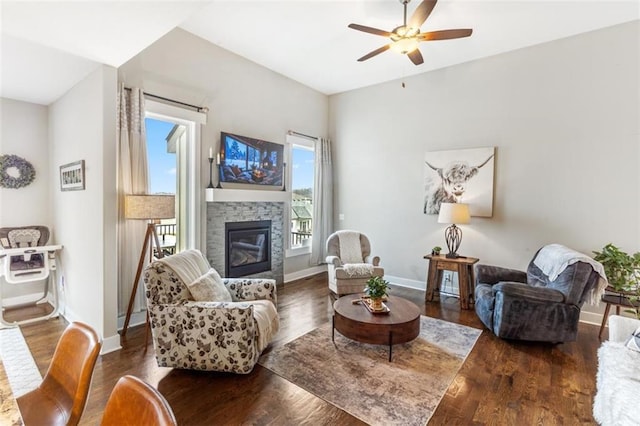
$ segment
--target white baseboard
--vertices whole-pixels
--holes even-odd
[[[286,283],[318,274],[327,271],[326,265],[319,265],[310,268],[284,275],[284,282]]]
[[[403,287],[411,288],[421,290],[426,290],[426,282],[388,275],[385,275],[384,278],[392,284]]]
[[[120,335],[116,333],[116,335],[108,337],[103,339],[103,343],[100,354],[102,355],[122,349],[120,342]]]
[[[146,310],[139,312],[132,312],[129,323],[129,327],[137,326],[140,325],[144,325],[146,322]],[[122,317],[118,317],[117,324],[117,329],[121,331],[124,325],[125,316],[120,316]]]
[[[579,321],[583,323],[595,325],[600,326],[602,322],[604,314],[600,313],[595,313],[582,310],[581,309]]]

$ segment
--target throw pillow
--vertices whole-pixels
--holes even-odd
[[[626,341],[625,346],[630,349],[640,352],[640,327],[634,331],[629,339]]]
[[[195,301],[205,301],[232,302],[232,297],[228,290],[224,285],[222,279],[215,269],[212,268],[206,273],[187,286]]]

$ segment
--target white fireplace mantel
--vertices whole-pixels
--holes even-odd
[[[217,188],[213,188],[213,202],[290,202],[290,195],[289,191],[254,190]]]

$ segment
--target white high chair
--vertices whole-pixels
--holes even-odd
[[[10,323],[4,320],[4,306],[0,311],[0,324],[11,327],[59,316],[59,299],[56,275],[56,252],[62,249],[63,245],[45,245],[49,238],[49,229],[44,226],[29,226],[27,227],[14,227],[0,228],[0,276],[7,284],[18,285],[26,283],[44,280],[44,292],[43,297],[34,302],[28,304],[40,304],[49,301],[53,306],[53,311],[46,315],[26,320]],[[0,307],[3,303],[2,285],[4,285],[0,279]],[[52,300],[47,299],[51,289]]]

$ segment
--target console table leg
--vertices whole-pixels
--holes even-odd
[[[387,361],[391,362],[392,360],[392,343],[393,345],[392,338],[392,331],[390,331],[389,334],[389,360]]]

